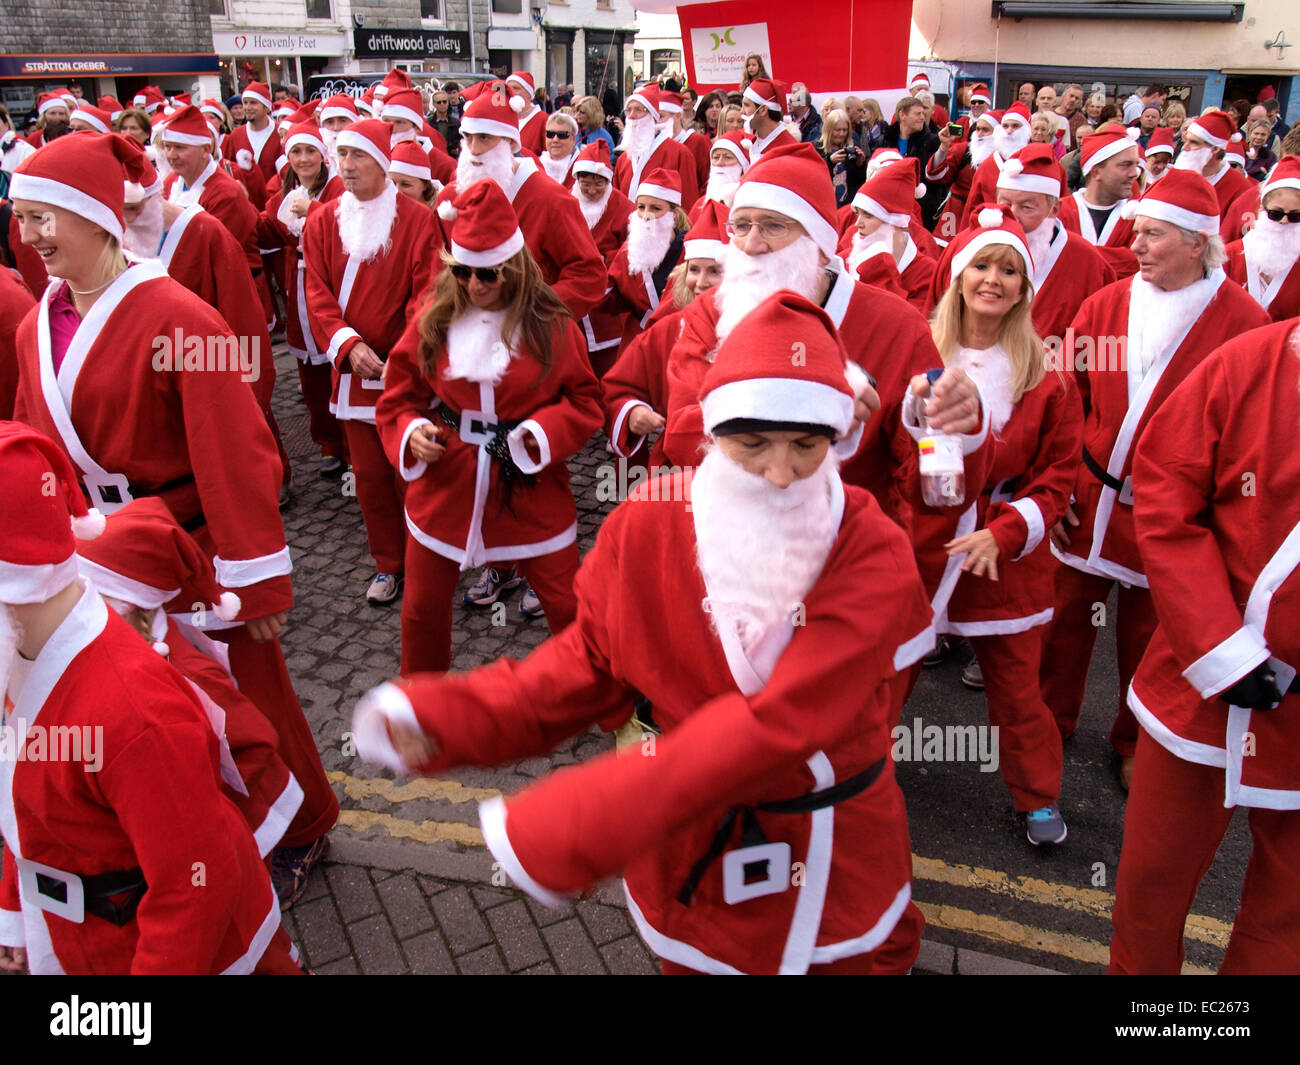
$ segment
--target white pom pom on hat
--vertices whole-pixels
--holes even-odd
[[[1024,168],[1023,164],[1020,159],[1013,158],[1007,160],[1003,167],[1002,172],[1011,176],[1018,176],[1023,172]]]
[[[236,154],[236,162],[240,168],[247,171],[252,169],[254,160],[252,152],[248,149],[240,149]]]
[[[517,114],[520,114],[526,108],[527,104],[523,98],[519,96],[512,96],[509,102],[509,108]]]
[[[234,621],[242,608],[242,602],[237,594],[227,591],[221,594],[219,599],[214,606],[214,611],[219,619],[227,622]]]
[[[75,537],[82,540],[93,540],[102,534],[106,526],[106,517],[96,509],[91,508],[86,515],[70,517],[71,527]]]
[[[914,197],[919,200],[925,196],[927,189],[924,183],[918,183],[914,188]]]
[[[1121,217],[1126,220],[1130,220],[1136,217],[1139,200],[1130,198],[1125,203],[1121,209]]]
[[[1240,142],[1244,139],[1240,131],[1233,133],[1229,139],[1232,142]]]
[[[437,212],[440,218],[449,222],[455,220],[459,213],[448,198],[440,203],[437,208]]]
[[[977,220],[979,225],[984,228],[996,228],[1002,225],[1004,220],[1003,212],[997,208],[993,207],[985,207],[980,210],[977,216]]]
[[[1128,139],[1135,141],[1141,136],[1140,127],[1130,127],[1126,129],[1125,134]]]
[[[157,641],[152,644],[153,651],[165,658],[169,656],[170,652],[170,648],[168,644],[162,641]]]

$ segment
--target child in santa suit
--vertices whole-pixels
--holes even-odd
[[[1278,445],[1277,434],[1300,425],[1300,335],[1293,320],[1256,329],[1227,342],[1202,362],[1159,408],[1139,443],[1134,468],[1137,536],[1159,622],[1127,696],[1142,728],[1126,812],[1111,944],[1111,972],[1178,974],[1184,956],[1183,929],[1192,901],[1238,806],[1246,806],[1253,845],[1221,973],[1300,973],[1300,682],[1300,451]]]
[[[270,882],[244,818],[219,790],[219,741],[193,690],[78,576],[74,535],[92,536],[104,526],[99,513],[88,513],[73,469],[55,443],[24,425],[0,423],[0,637],[0,702],[5,737],[14,739],[14,751],[0,761],[0,828],[5,846],[0,881],[0,967],[39,973],[127,974],[298,972]]]
[[[295,356],[303,399],[308,411],[310,435],[321,451],[319,473],[326,478],[342,477],[346,453],[341,426],[328,409],[332,384],[329,352],[320,350],[307,323],[309,319],[306,296],[306,266],[300,254],[300,242],[306,220],[312,211],[337,199],[345,191],[341,178],[331,173],[326,161],[326,147],[315,119],[290,128],[284,145],[290,166],[279,190],[270,198],[260,216],[260,242],[264,249],[284,249],[282,286],[286,296],[286,337],[291,353]]]
[[[630,221],[637,207],[612,184],[613,173],[609,148],[604,140],[597,140],[582,149],[573,165],[574,183],[572,191],[604,263],[607,272],[627,238]],[[582,317],[581,324],[587,339],[588,355],[597,378],[601,378],[614,360],[621,344],[628,313],[619,294],[607,282],[605,298]]]
[[[846,353],[827,314],[800,296],[782,291],[760,305],[725,341],[704,385],[705,424],[715,444],[696,471],[676,471],[654,494],[643,488],[612,512],[576,579],[579,611],[575,623],[521,662],[504,659],[476,671],[410,679],[375,688],[358,706],[353,720],[360,754],[401,772],[435,773],[462,764],[491,765],[544,752],[644,691],[664,732],[646,753],[606,754],[479,808],[486,844],[519,886],[550,906],[588,890],[607,875],[624,872],[630,912],[643,938],[673,973],[905,972],[917,953],[922,918],[910,899],[910,854],[905,812],[889,755],[889,678],[923,651],[931,619],[908,540],[866,492],[841,483],[829,443],[853,430],[856,399],[846,377]],[[626,581],[627,559],[637,559],[643,579]]]
[[[678,265],[690,221],[681,207],[681,179],[677,173],[663,169],[652,170],[641,182],[635,201],[635,213],[628,221],[627,239],[609,267],[610,283],[628,313],[623,336],[623,347],[647,324],[652,313],[659,307],[668,284],[671,271]]]
[[[494,182],[475,183],[438,207],[451,234],[451,250],[428,303],[392,350],[385,389],[376,409],[376,422],[390,460],[406,483],[408,593],[402,607],[402,674],[450,668],[452,599],[460,572],[484,564],[515,563],[534,589],[553,632],[560,632],[574,617],[573,576],[577,569],[576,510],[564,461],[583,446],[600,424],[599,389],[588,364],[579,328],[544,281],[524,242],[508,200]]]
[[[1061,738],[1052,713],[1037,691],[1043,626],[1052,618],[1054,562],[1044,532],[1063,516],[1073,486],[1082,436],[1082,409],[1070,379],[1045,370],[1042,345],[1031,322],[1032,260],[1023,232],[1009,211],[989,206],[949,245],[948,288],[936,308],[933,325],[936,345],[946,366],[961,366],[978,385],[996,442],[992,464],[982,482],[966,481],[967,506],[953,527],[953,508],[917,508],[914,520],[918,556],[932,594],[936,631],[967,637],[983,670],[990,723],[998,729],[1000,767],[1018,813],[1025,814],[1028,839],[1036,845],[1064,841],[1067,830],[1058,806],[1062,772]],[[927,434],[911,403],[904,408],[905,421],[918,440]]]

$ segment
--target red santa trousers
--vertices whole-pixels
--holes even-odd
[[[279,754],[304,791],[303,803],[281,841],[281,846],[303,847],[326,834],[338,819],[339,805],[322,767],[313,734],[295,694],[278,640],[259,643],[253,639],[245,626],[209,633],[228,645],[231,671],[241,692],[259,708],[275,729],[279,742]]]
[[[379,573],[402,574],[407,536],[404,512],[405,483],[389,462],[374,424],[350,419],[342,422],[353,469],[355,490],[362,512],[370,551]]]
[[[284,928],[280,927],[276,931],[269,945],[253,971],[253,975],[305,975],[304,971],[294,958],[296,954],[292,942]]]
[[[1089,574],[1062,563],[1056,571],[1054,615],[1044,639],[1040,677],[1041,695],[1054,715],[1062,738],[1067,738],[1074,732],[1082,709],[1088,670],[1099,626],[1094,624],[1096,603],[1105,605],[1116,580]],[[1127,690],[1158,622],[1148,589],[1120,586],[1115,619],[1105,618],[1105,625],[1116,632],[1119,681],[1117,713],[1110,735],[1111,746],[1123,757],[1134,754],[1139,726],[1127,705]]]
[[[1184,957],[1184,926],[1202,879],[1212,863],[1235,810],[1224,808],[1224,769],[1181,760],[1142,730],[1126,810],[1123,844],[1117,878],[1109,972],[1123,974],[1179,974]],[[1300,811],[1252,808],[1247,815],[1253,843],[1240,903],[1220,974],[1300,973]]]
[[[320,448],[322,457],[344,458],[346,454],[342,427],[329,408],[332,385],[332,369],[328,363],[316,364],[296,360],[303,400],[308,412],[310,437]]]
[[[406,557],[406,583],[401,615],[401,675],[406,676],[424,672],[445,672],[450,668],[453,600],[461,572],[457,563],[428,549],[412,537],[408,543]],[[554,553],[518,561],[515,566],[537,594],[552,634],[560,632],[574,620],[578,608],[572,585],[578,569],[578,548],[576,542]]]
[[[999,763],[1003,779],[1012,795],[1015,811],[1023,813],[1045,807],[1059,799],[1063,764],[1062,741],[1054,715],[1041,696],[1038,681],[1045,628],[1041,626],[1019,633],[967,637],[982,670],[990,724],[998,728]]]

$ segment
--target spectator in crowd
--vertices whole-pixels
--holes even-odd
[[[816,143],[821,139],[823,122],[817,111],[810,106],[810,95],[804,83],[795,83],[789,97],[790,115],[799,128],[800,140],[809,143]]]
[[[1163,109],[1167,96],[1167,88],[1163,85],[1156,83],[1152,83],[1143,90],[1137,90],[1124,101],[1122,117],[1125,124],[1130,123],[1139,118],[1143,109],[1153,103]]]
[[[581,148],[598,140],[605,140],[612,158],[615,148],[615,140],[604,127],[605,116],[600,103],[594,96],[582,96],[574,103],[574,116],[578,122],[581,131],[577,147]]]
[[[842,109],[829,113],[822,127],[822,134],[818,142],[818,150],[826,160],[834,188],[837,209],[850,203],[865,179],[867,157],[863,149],[853,142],[848,115]]]
[[[848,109],[847,104],[836,97],[832,96],[826,98],[819,107],[819,113],[824,123],[826,116],[833,110],[839,109],[844,110],[848,113]]]
[[[451,81],[445,83],[442,87],[447,93],[449,99],[448,114],[451,119],[459,123],[462,117],[461,88],[457,82]]]
[[[896,120],[886,129],[883,138],[884,146],[896,148],[903,157],[916,157],[924,164],[938,147],[938,137],[927,128],[924,104],[915,97],[904,97],[898,104]]]
[[[1076,83],[1071,83],[1064,91],[1055,109],[1055,113],[1066,120],[1068,128],[1068,135],[1066,139],[1066,148],[1072,148],[1077,147],[1076,131],[1087,120],[1082,108],[1084,97],[1084,91],[1082,86]]]
[[[149,144],[152,134],[152,125],[148,115],[141,109],[129,108],[124,110],[118,122],[117,131],[134,139],[143,147]]]
[[[1097,128],[1102,121],[1101,116],[1108,103],[1106,95],[1102,92],[1095,91],[1088,96],[1082,109],[1084,116],[1084,122],[1088,128],[1075,136],[1082,135]],[[1077,131],[1082,127],[1075,127]]]
[[[227,98],[225,104],[227,109],[231,115],[233,125],[242,125],[245,120],[242,96],[236,94]]]
[[[1145,151],[1152,134],[1159,124],[1162,116],[1160,108],[1153,104],[1144,107],[1138,120],[1137,127],[1140,131],[1137,140]]]
[[[1280,142],[1287,134],[1289,127],[1282,115],[1279,102],[1275,96],[1271,96],[1262,102],[1272,126],[1272,132],[1275,138]]]
[[[725,105],[725,98],[722,93],[715,91],[707,94],[699,100],[695,107],[693,123],[697,131],[708,138],[712,143],[723,131],[719,129],[719,125]]]
[[[444,89],[437,89],[433,95],[433,117],[430,124],[443,138],[447,147],[447,153],[455,158],[459,155],[460,145],[459,121],[450,115],[450,93]]]
[[[1244,98],[1237,98],[1224,108],[1232,117],[1236,123],[1238,130],[1243,130],[1250,116],[1252,108],[1250,101]]]
[[[1246,159],[1245,170],[1247,175],[1257,182],[1262,182],[1277,161],[1277,157],[1268,145],[1272,133],[1271,126],[1266,117],[1249,122],[1247,129],[1245,151]]]
[[[683,122],[688,125],[693,125],[695,110],[698,104],[699,97],[697,92],[688,86],[683,88],[681,92],[683,99]]]
[[[1020,85],[1017,97],[1019,101],[1032,110],[1034,106],[1037,88],[1032,82],[1026,82]]]
[[[1034,108],[1040,112],[1051,112],[1057,107],[1057,96],[1054,86],[1047,84],[1039,89],[1035,97]]]
[[[1274,135],[1272,129],[1272,119],[1263,103],[1259,103],[1251,108],[1243,133],[1247,134],[1256,122],[1265,122],[1269,127],[1268,137],[1264,145],[1275,155],[1280,145],[1280,138]]]
[[[885,134],[887,127],[879,104],[874,98],[864,98],[859,105],[860,121],[854,132],[857,142],[870,159],[871,154],[885,143]]]
[[[1057,117],[1053,112],[1041,111],[1034,114],[1031,119],[1031,143],[1042,143],[1050,145],[1056,158],[1061,159],[1066,153],[1065,146],[1062,140],[1057,137]]]
[[[753,53],[746,57],[744,73],[739,87],[741,92],[756,78],[770,78],[761,55]]]
[[[574,98],[574,87],[571,83],[561,89],[556,95],[555,102],[556,109],[572,106]]]
[[[744,114],[739,104],[728,104],[723,114],[723,133],[744,130]]]

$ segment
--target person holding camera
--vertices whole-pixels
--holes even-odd
[[[818,142],[819,152],[826,161],[835,192],[837,210],[849,204],[866,178],[867,157],[863,149],[852,140],[850,119],[844,110],[837,109],[828,113],[823,124],[822,135]]]

